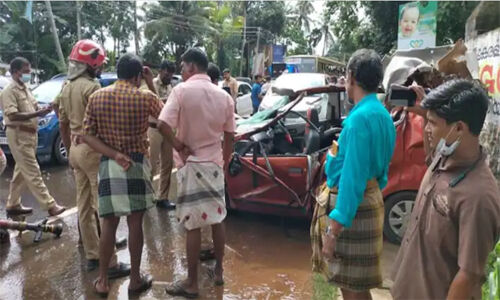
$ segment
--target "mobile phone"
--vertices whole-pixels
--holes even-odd
[[[389,101],[392,105],[397,106],[411,107],[415,105],[417,97],[416,92],[411,89],[407,87],[395,84],[390,85],[389,94]]]

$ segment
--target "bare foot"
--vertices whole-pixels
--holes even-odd
[[[99,294],[108,294],[109,292],[109,285],[99,278],[94,281],[94,287],[95,291]]]

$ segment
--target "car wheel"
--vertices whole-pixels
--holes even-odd
[[[60,136],[60,135],[56,138],[53,148],[54,157],[56,161],[57,162],[61,164],[66,164],[68,161],[67,151],[64,145]]]
[[[391,243],[400,244],[409,223],[414,205],[417,193],[413,191],[404,191],[392,195],[387,198],[384,205],[385,209],[384,230],[384,234]]]

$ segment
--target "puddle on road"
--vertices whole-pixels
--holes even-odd
[[[226,284],[222,287],[215,287],[207,274],[209,268],[213,267],[214,262],[204,262],[200,264],[200,299],[311,299],[312,293],[309,238],[307,225],[303,222],[293,222],[288,237],[280,224],[280,220],[276,218],[237,213],[229,216],[226,223],[227,239],[226,255],[224,263]],[[40,244],[33,244],[33,234],[28,232],[18,239],[17,233],[11,232],[11,245],[0,245],[0,299],[99,299],[93,292],[92,282],[97,275],[97,271],[86,273],[83,250],[77,246],[78,236],[76,221],[76,214],[64,217],[64,230],[60,239],[54,239],[51,234],[45,234]],[[140,299],[175,299],[166,295],[164,290],[167,283],[186,277],[185,240],[183,229],[179,227],[173,212],[167,212],[153,208],[145,215],[144,224],[145,241],[142,259],[141,271],[153,275],[155,282],[151,290],[141,295]],[[74,207],[74,180],[66,168],[50,166],[44,177],[50,192],[60,203],[69,207]],[[128,299],[128,278],[113,281],[109,299]],[[27,220],[32,221],[39,220],[46,216],[28,191],[23,197],[23,204],[33,206],[35,213]],[[0,180],[0,199],[7,199],[9,182]],[[130,262],[127,248],[118,251],[119,261]],[[126,222],[122,217],[117,236],[127,236]],[[205,237],[202,248],[210,247],[209,238]],[[4,218],[4,202],[0,206],[0,218]],[[11,178],[11,169],[2,178]]]

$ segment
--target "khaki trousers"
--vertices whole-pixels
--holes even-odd
[[[150,145],[149,152],[152,169],[152,175],[155,176],[159,169],[160,175],[159,186],[155,193],[156,200],[165,200],[169,199],[169,191],[171,180],[171,175],[173,164],[173,151],[172,147],[163,136],[158,129],[149,127],[148,132],[148,136]]]
[[[93,150],[86,144],[82,144],[76,145],[74,142],[70,152],[69,160],[74,169],[76,188],[76,201],[78,212],[78,219],[82,241],[84,248],[86,259],[99,259],[99,241],[97,215],[98,206],[97,202],[98,196],[98,174],[100,159],[101,155]],[[117,260],[115,251],[109,265],[115,265]]]
[[[16,128],[7,127],[6,132],[9,148],[16,163],[12,179],[10,183],[10,189],[6,207],[9,208],[17,206],[21,204],[21,194],[26,185],[39,203],[42,209],[48,210],[56,204],[54,199],[50,194],[42,178],[40,168],[36,158],[36,151],[38,140],[37,134],[22,131]]]

